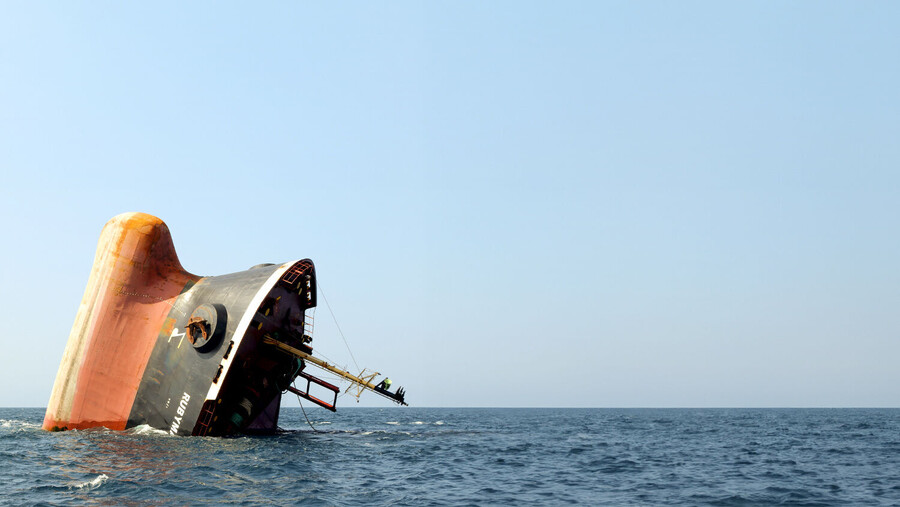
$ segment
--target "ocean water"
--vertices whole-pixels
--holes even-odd
[[[600,505],[659,504],[714,505],[900,505],[900,409],[549,409],[343,408],[337,413],[307,408],[314,432],[299,409],[284,409],[280,423],[286,431],[278,435],[228,438],[175,437],[147,427],[117,433],[103,429],[52,433],[40,430],[43,409],[0,409],[0,504],[94,505],[223,504],[256,505],[541,505],[580,504]]]

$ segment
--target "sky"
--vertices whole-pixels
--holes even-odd
[[[900,4],[879,2],[356,2],[345,3],[119,2],[0,2],[0,305],[7,324],[0,338],[0,405],[45,407],[90,270],[101,228],[108,219],[127,211],[149,212],[167,222],[184,268],[201,276],[221,275],[264,263],[313,258],[324,296],[316,313],[315,350],[348,367],[353,363],[324,300],[328,301],[358,364],[389,375],[415,406],[578,407],[900,407],[900,198]],[[358,406],[380,406],[381,400],[364,394]]]

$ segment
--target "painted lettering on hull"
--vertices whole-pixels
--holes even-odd
[[[190,399],[190,395],[185,391],[182,397],[176,410],[176,415],[173,420],[170,429],[170,434],[175,435],[177,434],[184,415],[188,405]]]
[[[173,338],[178,338],[178,344],[177,348],[180,348],[184,338],[186,334],[186,330],[181,332],[179,332],[178,328],[174,328],[168,339],[167,343],[171,343]]]

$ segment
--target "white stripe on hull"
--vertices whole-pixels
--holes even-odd
[[[219,382],[211,384],[205,400],[214,400],[218,397],[220,388],[224,382],[231,364],[236,356],[247,329],[249,326],[257,310],[267,295],[288,269],[299,261],[299,260],[282,264],[275,270],[261,287],[250,302],[235,330],[232,339],[235,343],[231,353],[228,358],[221,361],[222,373],[219,377]]]

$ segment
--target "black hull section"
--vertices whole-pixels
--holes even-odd
[[[307,259],[280,266],[265,265],[238,273],[201,279],[177,298],[157,338],[128,418],[127,427],[145,424],[179,435],[224,435],[248,431],[273,431],[277,426],[280,395],[304,366],[302,362],[261,343],[266,334],[308,349],[304,343],[305,310],[316,305],[315,274],[313,263]]]

